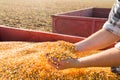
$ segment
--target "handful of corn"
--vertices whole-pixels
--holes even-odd
[[[94,53],[98,51],[92,51],[88,53],[80,53],[77,55],[74,54],[79,53],[74,50],[74,48],[73,44],[68,42],[62,41],[58,41],[54,42],[41,42],[37,43],[29,42],[0,42],[0,80],[118,80],[120,79],[119,76],[112,73],[109,67],[103,67],[83,68],[78,69],[72,68],[74,69],[59,70],[55,69],[55,68],[48,64],[48,61],[46,57],[46,53],[49,57],[52,57],[62,60],[69,58],[76,58],[84,56],[88,56],[86,54],[90,55],[91,54],[96,54]]]
[[[56,50],[52,50],[51,52],[46,54],[46,57],[51,61],[57,65],[59,65],[57,63],[52,60],[55,59],[57,60],[57,62],[67,59],[77,58],[78,57],[74,54],[75,52],[75,48],[73,44],[71,43],[60,41],[57,42],[60,43],[56,45]]]

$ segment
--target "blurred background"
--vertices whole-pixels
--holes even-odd
[[[52,22],[51,15],[54,14],[65,12],[69,11],[76,10],[84,8],[94,7],[107,8],[111,8],[115,0],[0,0],[0,25],[4,25],[12,27],[28,29],[43,31],[51,32],[52,24],[51,24]]]

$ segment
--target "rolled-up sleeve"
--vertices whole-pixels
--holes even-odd
[[[115,48],[119,49],[120,51],[120,42],[118,42],[115,46]]]
[[[107,30],[108,31],[109,31],[118,36],[120,36],[120,27],[119,27],[116,25],[114,25],[107,21],[103,26],[103,28]]]
[[[113,6],[109,15],[109,18],[108,19],[103,26],[103,29],[107,29],[105,30],[109,31],[114,34],[120,37],[120,1],[117,0],[117,1]],[[120,49],[120,42],[118,42],[115,46],[115,48]]]
[[[111,32],[116,35],[120,36],[120,3],[117,1],[113,6],[110,12],[109,17],[105,24],[104,23],[103,28]]]

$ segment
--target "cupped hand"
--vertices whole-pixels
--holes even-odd
[[[57,61],[59,60],[55,58],[51,58],[49,59],[48,60],[49,64],[56,68],[56,69],[61,70],[71,68],[78,68],[79,67],[79,63],[78,59],[73,59],[73,58],[60,61]]]

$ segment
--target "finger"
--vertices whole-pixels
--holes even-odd
[[[51,58],[54,65],[55,64],[57,66],[59,66],[59,62],[57,58]]]
[[[57,69],[58,69],[59,64],[58,59],[52,57],[48,59],[48,62],[49,64]]]
[[[47,53],[46,56],[47,60],[48,58],[48,63],[55,68],[59,70],[59,66],[60,66],[59,62],[57,58],[49,57],[49,53]]]
[[[49,64],[53,67],[57,69],[59,68],[59,64],[54,62],[49,61]]]

